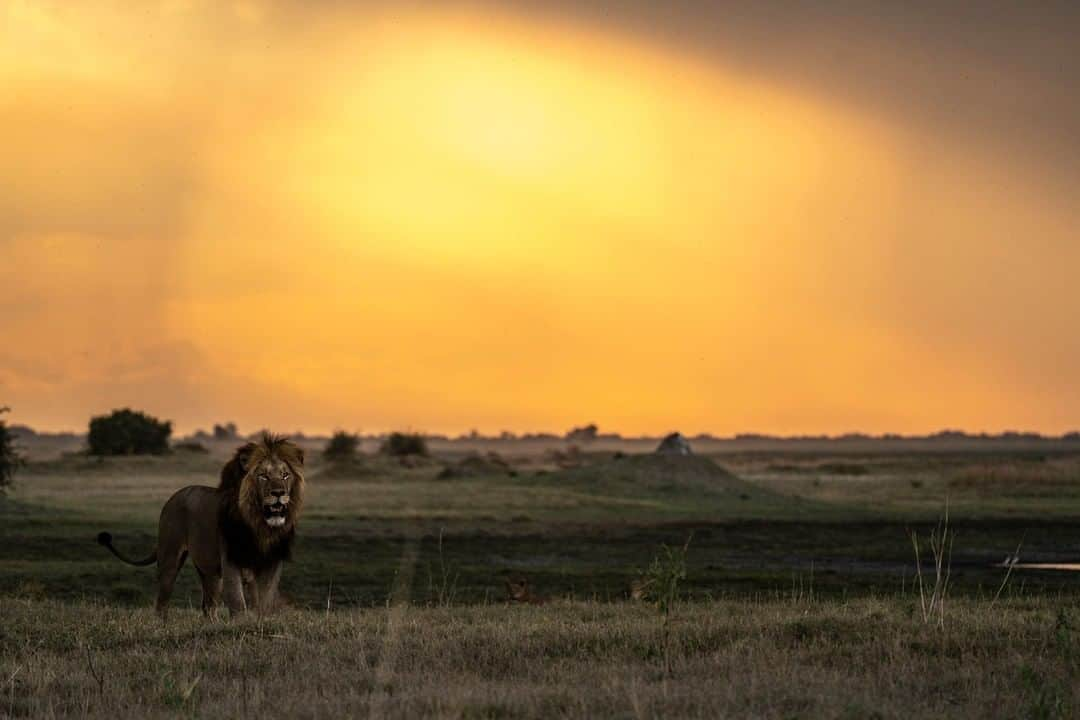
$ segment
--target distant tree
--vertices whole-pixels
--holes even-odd
[[[331,437],[323,451],[324,457],[328,460],[336,462],[342,462],[354,460],[356,456],[360,443],[360,439],[358,435],[349,433],[342,431],[337,431]]]
[[[384,454],[397,457],[413,455],[429,455],[425,436],[415,433],[409,433],[393,432],[386,438],[380,447],[380,452]]]
[[[215,440],[231,440],[237,438],[238,434],[236,423],[228,422],[223,425],[215,424],[213,427],[213,436]]]
[[[945,429],[933,434],[929,436],[930,439],[951,440],[965,439],[968,436],[962,431],[949,429]]]
[[[535,441],[555,441],[559,440],[559,437],[551,433],[527,433],[520,436],[522,440]]]
[[[585,426],[574,428],[565,434],[565,439],[569,442],[592,442],[596,440],[598,433],[598,427],[594,424],[590,424]]]
[[[22,465],[23,459],[16,446],[13,435],[4,421],[0,419],[0,491],[12,483],[16,470]],[[0,414],[8,412],[9,408],[0,406]]]
[[[172,429],[171,422],[159,420],[142,412],[126,409],[114,410],[111,414],[92,418],[89,425],[88,442],[91,454],[100,456],[112,455],[163,454],[169,451],[169,439]]]

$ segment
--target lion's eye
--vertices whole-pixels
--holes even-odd
[[[268,476],[264,474],[258,475],[258,479],[260,482],[264,482],[268,481]]]
[[[285,481],[289,480],[290,476],[287,472],[283,474],[282,479]]]

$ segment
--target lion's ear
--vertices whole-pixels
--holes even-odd
[[[296,455],[297,461],[300,466],[303,466],[305,461],[305,454],[303,449],[298,446],[296,448]]]
[[[248,443],[237,450],[232,458],[226,463],[221,472],[220,485],[221,488],[239,486],[248,469],[248,465],[255,447],[255,443]]]

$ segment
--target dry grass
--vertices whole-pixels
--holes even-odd
[[[0,717],[391,717],[512,718],[546,717],[1071,717],[1080,711],[1080,651],[1075,584],[1047,579],[1033,596],[1034,576],[992,596],[1001,576],[974,574],[1024,538],[1034,554],[1072,544],[1076,503],[1050,495],[1000,499],[982,494],[981,485],[949,488],[950,481],[971,464],[905,458],[863,462],[868,474],[804,472],[786,472],[773,460],[732,462],[728,468],[760,489],[752,498],[588,477],[588,471],[436,480],[439,466],[405,468],[384,458],[364,458],[364,467],[333,475],[313,461],[311,513],[305,517],[302,556],[286,570],[284,585],[307,606],[268,619],[207,623],[193,610],[178,608],[165,627],[151,613],[142,593],[153,577],[116,564],[91,541],[96,530],[118,526],[131,546],[145,546],[161,503],[177,486],[214,480],[220,460],[195,455],[101,462],[75,458],[32,465],[21,477],[12,502],[0,503],[0,583],[16,595],[0,598]],[[859,575],[814,573],[813,561],[839,555],[911,569],[903,522],[882,523],[884,513],[936,518],[947,491],[961,537],[956,549],[972,548],[974,560],[959,569],[946,613],[925,611],[909,578],[888,577],[889,597],[865,584],[858,599],[842,600]],[[643,603],[585,603],[561,598],[618,598],[588,588],[621,587],[665,544],[680,543],[696,528],[687,568],[671,567],[681,601],[673,596],[666,615]],[[482,588],[524,568],[550,603],[540,606],[487,605]],[[810,561],[810,591],[785,594],[768,570],[738,564],[740,553],[756,561]],[[999,519],[965,524],[963,511]],[[948,578],[948,564],[935,561],[934,580]],[[833,582],[832,600],[821,600],[826,582]],[[103,604],[103,596],[140,607]],[[978,577],[991,577],[993,586],[982,591]],[[1025,512],[1013,525],[999,518]],[[797,494],[819,502],[788,502]],[[75,582],[79,595],[61,593]],[[1060,518],[1050,524],[1044,506]]]
[[[748,458],[728,461],[727,467],[743,478],[777,493],[823,502],[871,509],[880,508],[890,515],[937,517],[943,499],[947,496],[957,514],[1006,517],[1016,516],[1018,512],[1035,516],[1074,516],[1080,513],[1080,455],[1044,456],[1033,455],[924,455],[884,456],[847,458],[841,462],[818,458]]]
[[[1010,460],[993,463],[984,462],[972,464],[956,470],[949,479],[949,489],[956,491],[966,491],[985,496],[1021,498],[1026,497],[1050,497],[1059,499],[1063,496],[1080,496],[1080,458],[1067,457],[1038,461],[1026,461]]]
[[[406,606],[334,613],[291,611],[267,620],[205,623],[193,612],[181,612],[165,627],[149,611],[0,599],[0,715],[23,717],[431,717],[465,718],[598,717],[1068,717],[1077,706],[1078,638],[1067,610],[1051,600],[988,602],[957,601],[944,629],[924,625],[912,600],[868,600],[843,603],[723,602],[676,606],[665,624],[651,608],[628,604],[558,604],[543,606],[484,606],[418,609]]]
[[[933,574],[928,581],[924,581],[922,549],[917,531],[911,531],[911,539],[914,551],[917,586],[919,593],[921,611],[924,623],[935,622],[943,629],[945,624],[945,607],[948,596],[951,577],[952,556],[955,534],[950,530],[949,523],[948,506],[946,505],[944,515],[935,528],[930,532],[927,543],[932,564]],[[1002,589],[1007,580],[1003,580]]]
[[[511,477],[503,468],[486,475],[459,477],[450,481],[439,477],[445,465],[434,460],[416,467],[402,467],[397,459],[375,456],[351,465],[336,465],[312,457],[308,470],[311,491],[305,507],[305,524],[340,522],[343,518],[445,522],[465,520],[506,521],[515,517],[558,522],[585,522],[608,519],[668,519],[737,517],[800,518],[809,513],[821,515],[833,512],[832,508],[793,503],[737,480],[702,458],[696,462],[708,465],[716,477],[705,477],[692,458],[690,472],[671,472],[669,467],[648,457],[639,463],[629,460],[618,468],[637,468],[629,474],[578,471],[568,475],[530,472]],[[20,477],[11,498],[31,505],[74,511],[84,516],[134,521],[156,518],[162,505],[175,490],[189,484],[216,484],[221,461],[213,455],[184,454],[167,457],[110,458],[103,461],[79,456],[32,464]]]

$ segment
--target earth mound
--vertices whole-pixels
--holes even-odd
[[[621,456],[602,463],[560,471],[551,475],[559,481],[618,492],[663,492],[702,491],[712,494],[731,494],[735,496],[761,496],[766,492],[739,478],[707,457],[691,455],[651,453]]]
[[[441,479],[450,479],[471,478],[502,475],[515,475],[515,471],[509,463],[496,453],[492,452],[485,454],[472,453],[456,463],[450,464],[444,467],[437,477]]]

